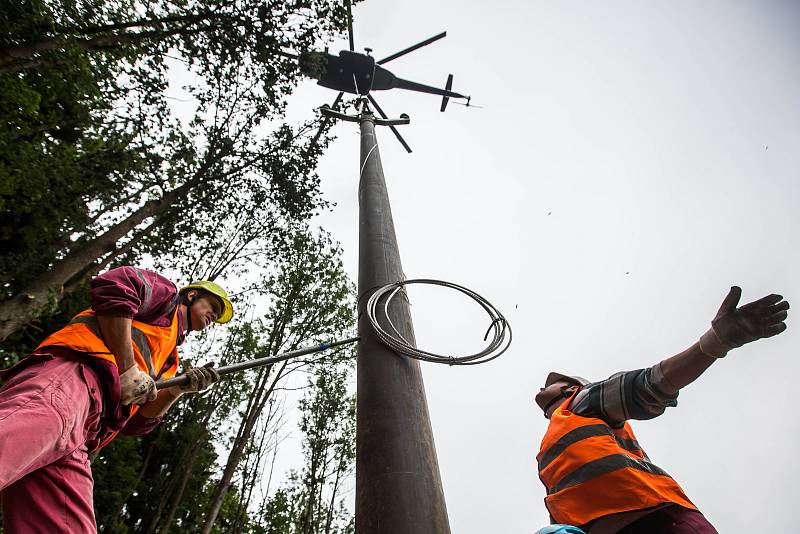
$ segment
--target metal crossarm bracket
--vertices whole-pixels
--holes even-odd
[[[355,115],[349,115],[332,109],[326,104],[320,107],[320,111],[324,116],[332,118],[339,120],[351,122],[359,122],[359,117]]]
[[[396,119],[387,119],[375,118],[375,125],[386,126],[409,125],[410,121],[410,117],[406,114],[401,114],[400,118]]]
[[[320,107],[320,112],[327,117],[339,120],[351,122],[359,122],[361,119],[361,115],[349,115],[339,111],[336,111],[326,104]],[[410,118],[406,113],[402,113],[399,118],[393,119],[375,117],[373,122],[377,125],[382,126],[393,126],[406,125],[410,124]]]

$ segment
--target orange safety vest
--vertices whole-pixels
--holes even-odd
[[[155,380],[174,377],[178,369],[178,356],[177,345],[179,324],[177,306],[169,326],[157,326],[133,320],[131,334],[135,362],[139,369],[147,373]],[[110,362],[116,366],[115,358],[103,341],[98,320],[94,311],[90,309],[79,313],[66,326],[52,334],[39,345],[36,350],[51,346],[61,346],[90,357],[99,358]],[[129,417],[134,415],[140,406],[133,403],[130,407]],[[101,445],[107,444],[117,434],[115,433]]]
[[[615,429],[600,419],[573,414],[568,407],[575,393],[553,412],[537,458],[539,475],[547,490],[545,504],[556,523],[583,525],[597,518],[611,514],[644,509],[667,503],[674,503],[693,510],[697,509],[674,479],[651,462],[636,440],[630,425],[626,422],[623,428]]]

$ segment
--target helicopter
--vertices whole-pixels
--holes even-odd
[[[377,61],[372,57],[372,48],[365,48],[365,53],[356,52],[353,39],[352,10],[350,0],[345,0],[349,45],[349,50],[341,50],[338,55],[331,54],[327,48],[323,51],[305,51],[298,54],[282,51],[283,55],[297,60],[300,72],[307,76],[317,80],[317,85],[339,91],[332,105],[323,105],[329,110],[336,110],[345,93],[366,97],[382,118],[388,120],[387,116],[370,93],[374,91],[394,89],[402,89],[442,96],[440,111],[444,113],[450,99],[464,99],[466,103],[458,103],[470,108],[471,97],[452,91],[453,75],[448,75],[444,89],[400,78],[382,66],[389,62],[441,39],[448,35],[443,32]],[[387,124],[408,153],[412,153],[411,149],[393,124]],[[312,144],[317,142],[328,122],[327,114],[313,139]]]
[[[468,104],[471,97],[452,91],[453,75],[449,74],[444,89],[400,78],[381,65],[386,63],[445,37],[446,31],[437,35],[377,61],[371,54],[372,48],[365,48],[366,53],[354,52],[352,45],[350,50],[341,50],[337,56],[327,52],[312,51],[303,53],[298,57],[300,70],[303,74],[318,80],[317,85],[345,93],[367,96],[372,91],[388,90],[396,88],[443,96],[440,111],[445,111],[450,98],[466,99]]]

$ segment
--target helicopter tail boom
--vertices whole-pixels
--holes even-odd
[[[447,89],[442,89],[399,78],[397,78],[393,87],[414,91],[438,95],[450,98],[460,98],[464,99],[467,98],[466,96]]]

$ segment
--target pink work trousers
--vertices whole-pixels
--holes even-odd
[[[3,528],[6,534],[51,533],[93,533],[97,531],[93,507],[93,481],[86,442],[95,437],[99,431],[102,406],[102,392],[97,376],[89,366],[81,362],[62,358],[55,358],[33,364],[12,377],[0,391],[0,495],[2,499]]]

